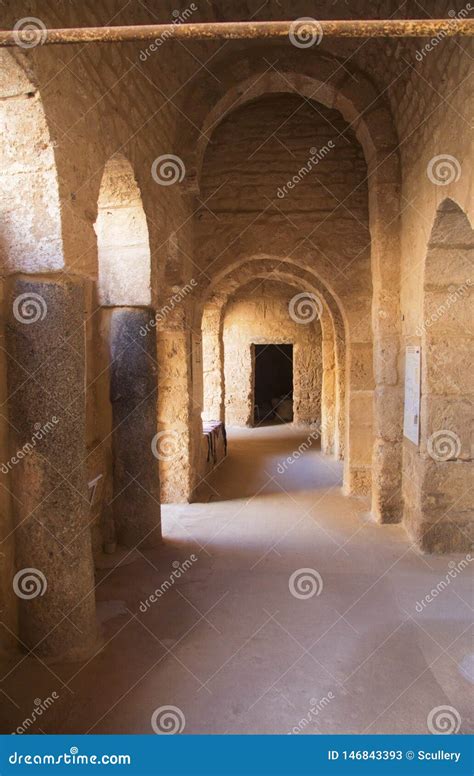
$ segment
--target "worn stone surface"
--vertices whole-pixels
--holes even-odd
[[[5,139],[2,145],[0,273],[61,271],[63,267],[96,285],[102,271],[96,231],[104,173],[118,150],[127,161],[144,209],[138,217],[123,200],[125,218],[109,245],[108,267],[113,277],[122,259],[123,276],[112,283],[116,291],[137,290],[131,255],[149,256],[143,241],[143,224],[147,227],[150,259],[149,288],[154,308],[164,310],[163,340],[157,344],[165,394],[158,415],[160,430],[177,428],[181,451],[175,462],[161,462],[163,500],[187,500],[203,472],[198,329],[184,304],[168,307],[173,291],[195,276],[203,294],[221,272],[235,269],[235,292],[240,268],[257,253],[286,261],[300,279],[309,271],[328,302],[336,305],[344,337],[336,332],[334,454],[346,457],[346,489],[369,487],[370,469],[361,467],[352,478],[348,462],[356,448],[368,466],[361,440],[372,447],[373,512],[376,516],[406,513],[405,523],[421,545],[426,527],[423,510],[428,491],[417,490],[411,478],[424,457],[430,435],[446,427],[462,439],[459,460],[470,477],[471,381],[467,365],[472,358],[471,314],[466,295],[439,317],[446,298],[470,276],[473,219],[469,75],[472,65],[472,41],[441,40],[428,52],[420,39],[356,41],[331,38],[303,53],[288,43],[199,42],[187,49],[167,41],[159,51],[145,52],[141,44],[76,47],[67,67],[55,47],[39,46],[30,51],[0,52],[0,121]],[[100,322],[94,320],[87,337],[87,477],[102,471],[106,483],[90,516],[96,548],[112,524],[104,509],[112,485],[111,412]],[[91,26],[113,23],[150,23],[149,8],[116,0],[67,4],[45,0],[2,4],[3,26],[9,30],[24,16],[38,17],[48,27]],[[405,344],[423,344],[421,438],[416,464],[400,441]],[[290,6],[269,3],[256,11],[238,0],[198,7],[192,21],[287,17],[314,15],[312,4],[301,0]],[[396,0],[349,0],[336,10],[344,18],[416,16],[420,9],[410,2],[400,9]],[[16,602],[9,594],[14,546],[11,535],[0,554],[0,585],[13,632]],[[375,390],[372,435],[367,433],[368,417],[350,418],[352,375],[362,390]],[[174,153],[184,166],[184,180],[163,186],[151,175],[153,161]],[[311,147],[320,148],[332,139],[336,146],[282,198],[277,190],[299,173]],[[427,173],[433,158],[447,155],[455,160],[450,181],[435,182]],[[0,494],[1,535],[10,536],[13,499],[10,482]],[[465,8],[464,2],[432,0],[429,13],[442,19]],[[0,417],[0,450],[8,450],[11,420],[5,410]],[[165,0],[153,11],[163,23],[173,18],[174,3]],[[318,18],[332,18],[335,13],[333,0],[318,3]],[[5,355],[0,352],[0,393],[8,394]],[[435,542],[437,550],[450,549],[448,529]],[[121,299],[121,303],[148,304],[150,300],[140,295]],[[95,311],[95,302],[86,300],[87,316]],[[361,435],[356,445],[349,435]]]
[[[84,335],[83,330],[84,302],[83,283],[72,279],[58,280],[21,277],[14,277],[9,285],[7,304],[10,311],[6,333],[10,431],[10,460],[19,459],[11,468],[12,487],[21,497],[14,500],[15,536],[20,638],[23,645],[46,657],[76,658],[88,654],[96,646],[95,597],[85,469]],[[31,572],[33,598],[22,597],[30,592],[26,579]],[[82,635],[78,640],[76,627]]]
[[[111,306],[145,306],[151,303],[151,269],[149,235],[146,217],[139,189],[130,162],[121,154],[115,154],[105,167],[98,200],[98,215],[94,227],[97,235],[99,276],[98,281],[99,300],[101,304]]]
[[[321,340],[321,329],[314,306],[314,320],[309,323],[297,323],[290,315],[291,301],[295,296],[295,290],[273,281],[256,281],[230,300],[226,309],[224,323],[224,346],[226,425],[252,425],[254,421],[253,413],[254,403],[253,383],[252,344],[293,344],[293,406],[295,423],[319,423],[321,418],[322,355]]]
[[[127,308],[110,308],[109,336],[110,356],[110,400],[112,405],[113,427],[112,435],[113,471],[113,513],[119,543],[129,548],[138,547],[142,549],[157,546],[161,541],[159,473],[155,439],[156,433],[157,377],[156,342],[154,330],[141,334],[155,313],[149,308]]]

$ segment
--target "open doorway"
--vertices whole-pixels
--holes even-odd
[[[284,423],[293,421],[293,345],[289,344],[252,344],[254,368],[254,425],[259,425],[271,423]]]

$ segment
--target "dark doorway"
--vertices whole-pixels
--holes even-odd
[[[254,425],[260,425],[268,423],[284,423],[293,421],[293,345],[285,344],[254,344]]]

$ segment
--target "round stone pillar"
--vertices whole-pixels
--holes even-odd
[[[10,471],[13,492],[16,568],[12,586],[19,600],[19,634],[22,645],[47,658],[64,659],[80,659],[88,655],[97,647],[94,578],[88,515],[88,503],[84,467],[86,456],[85,429],[85,378],[84,295],[82,281],[60,277],[17,276],[9,280],[6,335],[8,396],[10,429],[9,461],[4,464]]]
[[[147,307],[105,308],[104,315],[109,317],[110,383],[110,397],[112,406],[113,490],[112,509],[119,543],[126,547],[154,548],[161,542],[159,469],[157,451],[157,380],[156,331],[154,324],[154,311]]]

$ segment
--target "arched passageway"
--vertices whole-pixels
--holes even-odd
[[[251,425],[273,416],[271,399],[286,402],[284,413],[288,414],[291,402],[291,419],[294,423],[320,426],[321,416],[322,350],[321,329],[316,298],[305,297],[308,305],[306,323],[304,319],[304,299],[295,299],[294,289],[277,281],[255,279],[241,288],[228,300],[224,315],[223,328],[226,418],[226,425],[233,426]],[[290,385],[282,396],[272,391],[261,405],[257,403],[255,379],[256,379],[255,346],[262,344],[267,346],[292,345]]]
[[[99,353],[91,346],[89,353],[91,361],[91,385],[95,387],[94,400],[90,405],[91,464],[101,468],[94,475],[105,477],[99,492],[104,497],[95,503],[99,530],[97,538],[99,544],[117,542],[124,547],[154,547],[160,540],[160,496],[158,462],[154,452],[157,429],[157,367],[155,314],[151,306],[151,266],[148,227],[139,189],[131,165],[123,155],[115,155],[105,166],[99,193],[97,218],[95,224],[98,253],[98,280],[97,291],[99,307],[92,319],[92,342],[97,344]]]
[[[2,171],[0,175],[2,283],[5,301],[3,343],[0,358],[2,405],[0,435],[4,465],[1,474],[2,550],[10,572],[5,597],[7,617],[0,639],[9,648],[16,633],[23,648],[34,650],[40,656],[78,659],[96,647],[98,635],[93,590],[94,581],[90,534],[85,528],[87,501],[84,471],[85,447],[85,351],[83,328],[85,298],[82,280],[63,272],[65,266],[61,200],[53,145],[38,86],[30,79],[25,61],[1,52],[2,82],[0,97],[0,119],[2,131]]]
[[[472,392],[467,365],[472,357],[471,254],[473,247],[467,77],[471,60],[459,41],[440,40],[436,55],[415,38],[356,40],[327,37],[307,49],[282,40],[177,43],[166,40],[166,54],[143,50],[141,42],[78,46],[65,68],[59,62],[67,49],[45,45],[1,55],[0,293],[0,654],[8,656],[0,685],[16,722],[32,707],[31,687],[52,692],[59,675],[48,661],[77,661],[66,681],[76,696],[66,693],[43,724],[51,732],[148,732],[159,703],[177,705],[188,733],[289,732],[312,698],[330,697],[331,709],[315,732],[424,732],[432,708],[458,705],[461,732],[469,729],[467,573],[472,539]],[[257,397],[255,360],[269,347],[291,348],[292,383]],[[66,13],[55,2],[32,0],[25,12],[84,27],[105,23],[92,3],[76,4]],[[235,20],[244,7],[229,0],[198,12]],[[123,24],[149,21],[145,6],[132,2],[122,9]],[[378,16],[377,7],[349,0],[337,13]],[[283,0],[256,11],[275,20],[296,10]],[[267,410],[288,401],[283,425],[264,426]],[[302,597],[294,579],[310,570],[312,596]],[[383,11],[408,16],[413,2],[401,9],[392,0]],[[324,19],[336,13],[332,0],[317,5]],[[9,29],[17,23],[9,3],[3,10]],[[436,589],[449,564],[449,582]]]
[[[216,286],[209,291],[210,298],[203,303],[202,324],[204,388],[203,419],[224,420],[225,390],[224,359],[224,320],[228,300],[237,294],[245,294],[245,286],[254,283],[257,290],[268,285],[268,289],[278,288],[278,283],[287,285],[291,290],[278,322],[272,321],[274,336],[283,341],[293,342],[308,333],[314,323],[320,328],[320,345],[316,340],[314,359],[310,347],[306,349],[308,355],[302,359],[300,372],[303,383],[298,386],[298,392],[302,400],[302,407],[297,409],[296,420],[303,423],[319,423],[323,451],[338,458],[343,458],[346,407],[345,396],[346,351],[344,325],[337,305],[317,278],[306,271],[289,264],[282,259],[255,257],[253,261],[244,263],[222,277]],[[247,384],[247,398],[239,423],[251,422],[252,410],[250,406],[252,372],[250,350],[247,354],[249,368],[235,380],[238,385],[241,376]],[[269,342],[269,331],[265,337],[250,312],[243,316],[253,330],[256,341],[263,336]],[[316,379],[316,399],[305,383],[307,373],[310,380]],[[267,316],[264,299],[262,311],[264,320]],[[322,373],[320,384],[318,375],[320,361]],[[320,408],[316,413],[313,409],[314,401]],[[310,362],[315,369],[306,370]]]
[[[420,363],[421,375],[419,413],[419,445],[404,437],[405,470],[408,474],[404,478],[405,524],[415,540],[427,551],[449,550],[462,551],[472,539],[472,516],[474,508],[472,489],[462,484],[472,481],[473,471],[472,421],[474,396],[470,371],[467,367],[474,355],[474,323],[472,262],[471,257],[474,246],[474,232],[466,215],[452,199],[446,199],[438,208],[429,239],[424,269],[423,303],[423,319],[416,332],[417,336],[410,344],[420,345],[421,353]]]

